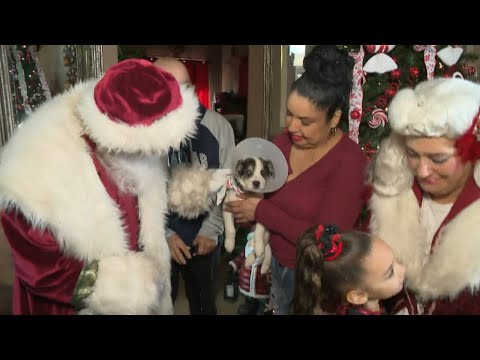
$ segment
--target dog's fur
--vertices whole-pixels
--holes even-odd
[[[276,176],[272,162],[258,157],[250,157],[238,161],[236,165],[233,180],[234,188],[228,188],[226,195],[225,202],[239,200],[235,187],[241,192],[262,196],[261,192],[265,187],[267,179]],[[251,267],[258,257],[264,256],[261,268],[261,273],[265,274],[270,267],[271,261],[271,249],[269,243],[270,232],[261,224],[256,222],[254,236],[254,245],[255,251],[250,254],[246,259],[245,263],[246,267]],[[223,212],[225,227],[225,247],[228,252],[232,252],[235,244],[236,229],[235,228],[233,214],[224,210]]]

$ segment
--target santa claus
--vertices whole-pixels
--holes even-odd
[[[171,314],[173,310],[170,294],[170,256],[164,233],[164,216],[167,209],[167,189],[168,169],[165,157],[169,150],[179,148],[182,142],[195,133],[198,104],[193,88],[181,86],[172,75],[145,60],[133,59],[123,61],[111,67],[101,79],[82,83],[46,103],[27,118],[2,151],[0,166],[0,200],[2,225],[12,250],[15,270],[13,302],[13,314]]]

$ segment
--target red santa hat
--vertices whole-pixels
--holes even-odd
[[[194,135],[196,128],[195,121],[199,114],[198,108],[199,104],[193,88],[179,84],[172,75],[146,60],[136,59],[128,59],[120,62],[109,68],[101,79],[86,84],[81,96],[78,109],[88,135],[95,143],[109,150],[131,153],[160,153],[165,152],[172,148],[178,148],[185,139]]]
[[[389,120],[392,130],[392,134],[382,142],[375,162],[374,185],[376,190],[386,195],[393,195],[411,187],[413,176],[408,169],[406,159],[403,137],[408,136],[435,137],[446,137],[457,140],[456,144],[457,150],[464,160],[475,162],[475,181],[480,185],[480,166],[477,166],[480,155],[479,117],[480,101],[480,85],[467,80],[456,78],[438,78],[418,84],[415,89],[406,88],[398,92],[392,100],[388,110]]]

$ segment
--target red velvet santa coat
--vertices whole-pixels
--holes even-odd
[[[26,120],[2,150],[0,165],[0,204],[2,211],[2,224],[12,249],[15,272],[13,312],[17,314],[71,314],[77,312],[88,314],[172,314],[170,291],[170,256],[164,233],[164,216],[167,206],[166,180],[167,176],[166,161],[162,161],[159,155],[141,156],[130,164],[130,175],[134,174],[136,181],[129,194],[120,191],[115,184],[93,160],[90,148],[82,135],[86,134],[90,138],[106,147],[136,154],[162,154],[171,146],[178,146],[183,138],[194,133],[198,102],[192,90],[182,87],[183,103],[181,107],[151,126],[142,128],[129,128],[111,121],[98,111],[93,100],[94,80],[80,85],[43,105]]]
[[[374,192],[370,200],[371,216],[370,229],[373,234],[379,236],[391,246],[399,260],[406,266],[405,276],[407,289],[396,297],[396,311],[407,308],[409,314],[480,314],[480,187],[480,167],[476,163],[474,175],[468,182],[436,234],[432,251],[425,265],[422,265],[426,233],[420,221],[420,212],[423,194],[406,166],[405,155],[395,143],[400,139],[391,137],[381,148],[375,165]],[[386,143],[394,143],[387,151]]]

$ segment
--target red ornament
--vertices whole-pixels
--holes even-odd
[[[400,87],[400,81],[398,80],[394,81],[393,80],[390,84],[390,88],[395,89],[397,92]]]
[[[352,119],[357,120],[361,117],[361,114],[359,110],[357,109],[353,109],[350,115],[350,116]]]
[[[398,69],[394,69],[396,70],[391,71],[390,76],[391,74],[391,78],[396,80],[400,79],[401,75],[401,71]]]
[[[366,154],[370,157],[375,154],[376,154],[377,150],[378,149],[373,148],[371,144],[370,143],[366,143],[364,146],[364,150]]]
[[[410,76],[415,78],[419,76],[420,71],[417,67],[413,66],[411,68],[410,66],[409,72]]]
[[[388,101],[386,97],[382,95],[377,98],[375,102],[375,105],[380,108],[384,108],[387,104]]]
[[[391,88],[386,89],[385,94],[388,97],[393,97],[397,91],[395,88],[389,87]]]
[[[454,73],[458,71],[460,69],[455,65],[445,68],[444,73],[446,75],[448,75],[448,77],[452,77]]]

